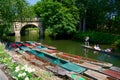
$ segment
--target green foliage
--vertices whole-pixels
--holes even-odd
[[[78,22],[79,16],[78,18],[79,14],[78,16],[78,11],[77,7],[76,7],[72,5],[70,6],[72,7],[68,8],[67,7],[62,5],[62,3],[58,2],[48,1],[44,1],[42,2],[38,2],[34,7],[36,14],[41,17],[42,23],[42,24],[44,27],[45,28],[49,28],[49,31],[50,29],[52,35],[56,36],[61,35],[69,35],[74,32],[76,31],[76,25]]]
[[[118,41],[117,39],[114,43],[115,46],[120,49],[120,38]]]
[[[26,30],[32,31],[33,30],[39,31],[38,30],[38,28],[27,28]]]
[[[13,27],[12,29],[14,21],[18,20],[21,21],[25,20],[25,18],[27,18],[32,17],[33,13],[31,6],[30,8],[28,4],[25,0],[0,0],[0,6],[1,4],[0,11],[0,22],[1,20],[0,27],[0,36],[4,36],[2,35],[6,34],[11,31],[12,33],[13,31]]]
[[[118,39],[120,39],[120,36],[110,35],[112,34],[99,32],[93,31],[89,31],[87,32],[83,33],[85,32],[79,32],[74,35],[74,38],[80,41],[84,41],[85,37],[88,36],[90,37],[90,41],[91,43],[102,44],[112,44]]]

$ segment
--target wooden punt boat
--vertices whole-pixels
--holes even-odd
[[[80,62],[82,61],[78,62],[77,61],[77,65],[79,65],[83,67],[95,70],[99,70],[98,71],[102,69],[102,67],[97,65],[92,64],[84,62]],[[35,53],[34,53],[35,55],[37,54]],[[75,62],[73,61],[72,61],[73,63]],[[43,56],[42,54],[41,56]],[[53,54],[52,56],[54,56]],[[50,53],[50,55],[51,55],[51,54]],[[62,57],[62,59],[63,59],[63,58]]]
[[[58,49],[57,48],[52,46],[45,45],[43,45],[49,49],[54,50]]]
[[[103,49],[99,50],[95,49],[91,46],[82,45],[82,47],[92,50],[96,51],[110,55],[120,57],[120,54],[114,52],[110,52],[106,51]]]
[[[44,46],[42,43],[38,43],[33,41],[26,41],[26,43],[28,43],[34,46],[34,47],[37,46],[43,46],[51,50],[56,50],[58,48],[55,47],[44,44]]]
[[[89,63],[97,65],[104,67],[111,67],[113,65],[111,63],[103,62],[93,59],[84,57],[71,54],[60,52],[55,54],[57,55],[56,56],[67,59],[68,60],[70,60],[78,62],[80,61]]]
[[[52,50],[56,50],[58,48],[51,46],[45,44],[39,43],[36,42],[37,45],[39,46],[43,46],[47,48]]]
[[[88,70],[84,72],[84,74],[96,80],[111,80],[107,78],[109,77],[108,76],[104,74],[91,70]]]
[[[115,66],[113,66],[109,69],[116,71],[120,73],[120,68]]]
[[[103,69],[101,66],[96,65],[85,62],[81,63],[77,63],[77,64],[86,68],[99,71]]]
[[[32,54],[28,53],[28,51],[19,50],[17,52],[23,55],[28,60],[33,64],[38,66],[41,67],[41,68],[44,67],[44,69],[46,68],[48,70],[54,73],[54,74],[56,74],[56,75],[65,76],[67,75],[68,76],[68,74],[70,74],[71,72],[68,71],[69,71],[58,66],[50,63],[44,60],[40,59],[39,57],[36,56],[36,57],[33,55]],[[90,78],[86,77],[85,76],[83,77],[83,76],[81,77],[79,76],[80,79],[84,79],[84,80],[90,80]],[[33,56],[34,56],[34,57]],[[73,72],[72,72],[73,73]]]
[[[87,77],[80,74],[71,73],[67,73],[67,75],[70,79],[67,80],[94,80],[91,78]]]
[[[34,46],[28,43],[23,43],[24,46],[31,48],[35,47]]]
[[[49,66],[45,66],[45,68],[46,68],[50,71],[58,75],[64,76],[70,72],[60,67],[55,65],[56,66],[47,65]]]
[[[82,45],[83,47],[89,49],[100,52],[108,54],[111,54],[113,52],[105,52],[103,49],[99,50],[95,49],[91,46]]]
[[[23,43],[27,43],[33,46],[34,47],[38,46],[37,45],[36,42],[32,41],[27,41]]]
[[[19,47],[21,50],[26,51],[30,51],[31,49],[31,48],[24,46]]]
[[[48,47],[37,46],[35,47],[45,52],[52,53],[56,52],[56,50],[47,48]]]
[[[61,59],[50,55],[46,54],[45,53],[34,50],[30,51],[28,51],[29,53],[34,55],[38,57],[51,63],[59,66],[69,71],[78,72],[76,73],[81,73],[85,71],[85,68],[82,67],[75,64]]]
[[[102,67],[98,65],[93,64],[81,61],[79,59],[73,58],[69,56],[57,55],[59,57],[66,60],[73,62],[78,65],[82,66],[88,69],[97,70],[98,71],[102,69]]]
[[[120,73],[119,72],[108,69],[104,70],[101,72],[112,77],[116,78],[116,80],[120,80]]]
[[[40,67],[43,67],[47,65],[52,65],[50,63],[42,59],[41,59],[34,55],[29,53],[30,52],[22,50],[18,50],[15,52],[22,54],[25,59],[30,61],[31,63]]]
[[[28,41],[24,42],[14,42],[9,44],[10,46],[10,48],[14,49],[12,48],[16,49],[14,48],[20,48],[21,50],[21,48],[25,50],[26,48],[35,49],[39,49],[44,51],[45,52],[52,53],[56,52],[56,51],[55,47],[53,50],[52,47],[52,46],[47,47],[49,46],[46,47],[46,46],[42,44],[40,46],[40,43],[35,42],[31,41]],[[39,44],[39,45],[38,46],[38,44]],[[51,48],[50,49],[50,47],[51,47]]]

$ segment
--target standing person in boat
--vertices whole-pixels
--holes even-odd
[[[85,45],[88,46],[89,46],[89,36],[86,36],[85,41]]]

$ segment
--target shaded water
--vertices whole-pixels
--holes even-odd
[[[40,40],[39,35],[35,32],[33,33],[31,33],[25,36],[23,36],[17,39],[18,38],[13,37],[12,39],[12,37],[8,38],[14,41],[15,38],[15,41],[35,41],[40,42],[44,44],[50,45],[55,47],[60,51],[72,54],[76,54],[77,55],[91,58],[96,59],[102,61],[109,62],[116,66],[119,66],[120,68],[120,64],[119,60],[120,62],[120,57],[116,57],[104,54],[105,53],[95,53],[91,50],[87,49],[85,49],[82,47],[81,46],[83,43],[78,42],[69,40],[54,40],[50,39],[47,35],[44,40]],[[101,45],[100,46],[108,48],[106,47],[110,47],[109,46]]]

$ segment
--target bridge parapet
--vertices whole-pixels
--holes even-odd
[[[33,25],[39,28],[39,30],[41,26],[42,28],[41,23],[39,20],[39,18],[35,18],[28,20],[24,21],[20,22],[22,21],[18,21],[14,22],[13,27],[14,27],[14,31],[16,36],[20,36],[20,32],[22,28],[28,25]]]

